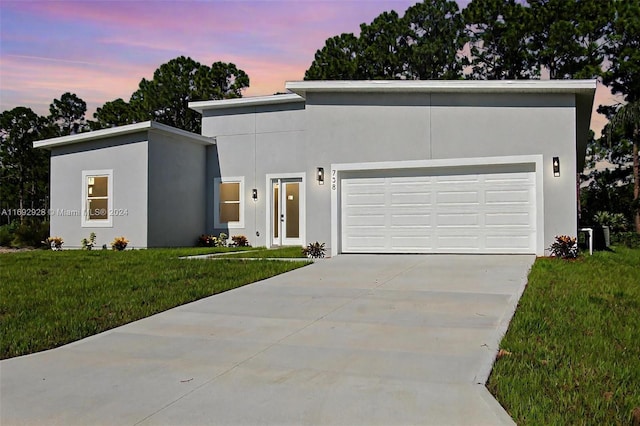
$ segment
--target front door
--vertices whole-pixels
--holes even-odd
[[[271,213],[272,235],[272,245],[280,246],[291,245],[302,245],[301,226],[301,214],[300,216],[303,188],[301,179],[292,178],[294,179],[272,179],[272,204]]]

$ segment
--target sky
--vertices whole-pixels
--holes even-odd
[[[401,15],[418,0],[213,0],[0,0],[0,111],[26,105],[42,116],[48,114],[49,104],[66,92],[74,93],[87,102],[87,118],[92,119],[93,111],[106,102],[122,97],[127,102],[142,78],[151,79],[155,70],[162,64],[181,55],[188,56],[203,64],[209,65],[218,61],[233,63],[250,76],[250,87],[243,92],[244,96],[268,95],[284,91],[285,81],[303,80],[305,70],[311,65],[315,52],[323,47],[326,39],[345,32],[358,34],[360,23],[369,23],[383,11],[395,10]],[[618,102],[605,87],[599,87],[595,104],[612,104]],[[598,134],[607,119],[593,112],[592,127]],[[470,0],[457,0],[462,9]]]

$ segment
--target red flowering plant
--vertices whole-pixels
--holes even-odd
[[[555,237],[555,242],[550,246],[549,250],[552,256],[557,257],[564,259],[574,259],[578,257],[578,251],[577,240],[576,238],[564,235]]]

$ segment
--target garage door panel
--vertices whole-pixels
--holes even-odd
[[[465,185],[478,183],[480,178],[479,175],[469,174],[467,175],[458,175],[436,176],[433,177],[433,182],[440,186],[447,185]]]
[[[426,205],[430,206],[432,203],[432,196],[433,196],[431,192],[407,192],[403,193],[397,192],[399,193],[391,193],[391,201],[392,205],[400,206],[401,205]]]
[[[488,227],[523,227],[528,229],[532,220],[531,215],[527,212],[515,212],[511,213],[487,213],[485,216],[485,225]]]
[[[368,252],[376,250],[380,251],[383,250],[387,250],[387,247],[385,246],[386,238],[382,236],[358,236],[356,237],[350,237],[346,240],[350,247],[351,247],[356,251],[360,250],[364,250]]]
[[[479,226],[480,222],[479,218],[479,214],[475,213],[445,213],[441,214],[437,214],[437,227],[467,227],[471,226],[475,227]]]
[[[436,197],[436,202],[440,205],[447,205],[470,204],[475,205],[479,204],[479,193],[476,191],[438,191]]]
[[[369,214],[367,215],[351,215],[347,217],[345,222],[347,226],[358,228],[375,226],[384,227],[385,225],[385,215],[379,215]]]
[[[396,177],[391,179],[394,179],[387,182],[391,187],[392,192],[416,192],[431,191],[432,185],[432,177],[410,177],[400,178]]]
[[[350,195],[348,199],[348,203],[353,206],[378,206],[384,204],[385,198],[385,193],[362,193],[360,194]]]
[[[508,204],[515,203],[528,204],[530,201],[530,191],[527,189],[509,189],[502,190],[485,190],[485,202],[488,204]]]
[[[391,214],[391,227],[415,227],[420,228],[431,227],[431,214]]]
[[[391,246],[395,248],[400,251],[412,253],[421,253],[430,251],[432,248],[432,238],[428,236],[421,236],[412,235],[408,236],[391,236]]]
[[[345,178],[341,180],[342,240],[342,252],[456,253],[535,253],[536,238],[535,185],[535,172],[518,172],[483,174],[457,174],[445,171],[448,175],[426,175],[410,176],[405,169],[400,177],[387,170],[384,176],[363,178]]]
[[[512,234],[508,235],[487,235],[486,240],[485,247],[492,249],[496,249],[514,252],[520,252],[520,250],[525,250],[529,248],[533,241],[533,236],[527,234],[521,235],[515,235]]]
[[[504,174],[488,175],[483,179],[484,183],[492,187],[496,187],[509,186],[516,187],[529,184],[535,182],[535,178],[531,176],[513,176],[516,174],[510,173],[506,173]]]
[[[437,245],[438,249],[443,250],[449,250],[453,249],[458,250],[464,250],[470,252],[474,252],[479,251],[479,236],[461,235],[450,235],[448,236],[438,236],[437,241]]]

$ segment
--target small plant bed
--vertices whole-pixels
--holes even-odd
[[[271,258],[275,259],[280,258],[300,258],[301,260],[306,258],[302,251],[302,248],[298,246],[292,246],[290,247],[283,247],[272,249],[268,249],[261,247],[250,249],[251,251],[241,254],[235,254],[225,255],[222,257],[229,258],[237,257],[248,258]]]
[[[188,262],[178,257],[232,250],[227,248],[186,248],[113,251],[109,250],[65,250],[61,251],[41,250],[0,254],[0,358],[3,359],[54,348],[198,299],[229,290],[304,266],[306,262],[283,262],[267,260],[247,261],[225,259],[216,262],[193,260]]]
[[[640,327],[640,250],[614,246],[611,252],[600,252],[571,261],[554,258],[537,258],[529,275],[528,284],[508,331],[501,344],[501,352],[488,383],[488,388],[519,425],[556,424],[638,424],[640,415],[640,344],[638,339]]]

